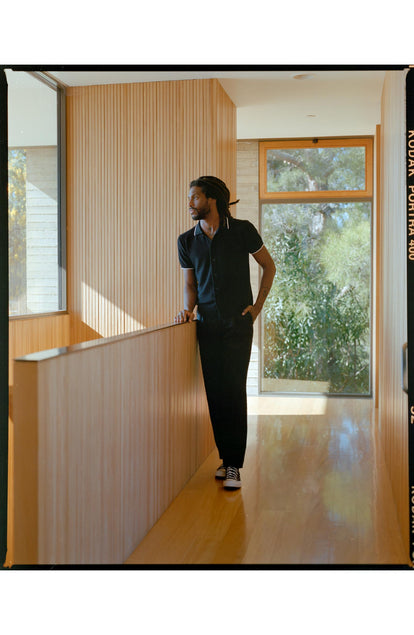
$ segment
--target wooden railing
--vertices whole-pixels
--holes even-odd
[[[13,499],[9,507],[12,511],[7,564],[117,564],[124,562],[214,447],[197,348],[194,324],[169,325],[29,355],[14,361],[13,424]]]

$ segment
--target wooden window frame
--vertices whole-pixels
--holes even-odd
[[[357,137],[356,138],[304,139],[276,141],[265,141],[259,142],[259,196],[261,201],[268,202],[288,201],[293,202],[314,202],[323,200],[336,202],[351,200],[356,202],[369,200],[373,199],[373,137]],[[317,147],[365,147],[365,190],[301,191],[287,191],[271,192],[267,191],[267,150],[283,148],[287,149],[314,148]]]

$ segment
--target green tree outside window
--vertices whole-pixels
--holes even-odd
[[[271,203],[262,205],[262,232],[264,240],[276,264],[277,274],[264,308],[264,344],[263,377],[267,380],[285,379],[329,383],[329,393],[344,394],[368,394],[370,390],[370,299],[371,277],[371,202],[325,202],[316,203]],[[355,188],[359,183],[364,188],[365,158],[361,148],[347,148],[346,158],[341,148],[329,148],[329,153],[306,154],[303,149],[295,150],[291,159],[286,154],[273,157],[273,182],[289,191],[309,188],[326,189],[335,173],[335,186]],[[312,156],[318,159],[312,164]]]

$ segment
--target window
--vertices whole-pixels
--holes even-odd
[[[372,139],[315,140],[267,142],[260,143],[260,200],[302,200],[306,201],[319,200],[372,200]]]
[[[372,138],[361,139],[265,142],[260,144],[261,233],[276,263],[277,272],[274,284],[265,306],[262,319],[262,367],[261,390],[265,392],[289,392],[370,395],[371,321],[371,227],[372,205]]]
[[[64,96],[61,88],[40,74],[6,70],[8,86],[9,190],[9,316],[16,316],[54,312],[66,309],[65,259],[64,182],[63,137],[61,128],[63,121]]]

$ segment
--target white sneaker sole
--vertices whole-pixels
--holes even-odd
[[[223,484],[224,488],[229,489],[237,489],[241,488],[241,481],[232,479],[226,479]]]
[[[215,478],[218,479],[225,479],[226,475],[226,471],[225,468],[218,468],[215,474]]]

